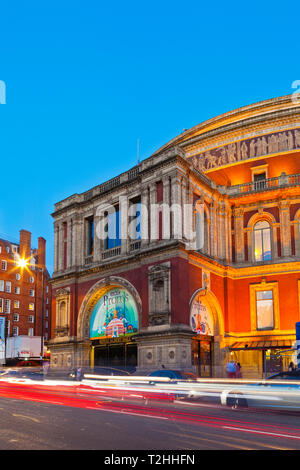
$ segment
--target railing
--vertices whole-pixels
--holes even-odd
[[[277,189],[281,187],[296,186],[300,186],[300,174],[287,175],[283,173],[278,177],[269,178],[262,180],[254,181],[238,185],[234,185],[226,188],[226,192],[232,197],[239,195],[245,195],[251,193],[260,192]]]
[[[104,251],[102,254],[102,260],[103,260],[117,256],[121,254],[121,247],[117,247],[115,248],[109,249]]]
[[[138,250],[141,248],[141,241],[139,241],[141,240],[130,243],[129,248],[129,250],[130,252]]]
[[[88,255],[90,256],[86,256],[85,259],[85,265],[92,264],[93,260],[93,255]]]

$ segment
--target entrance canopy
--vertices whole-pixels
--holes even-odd
[[[276,349],[280,348],[285,349],[289,349],[291,348],[294,341],[292,340],[273,340],[271,341],[257,341],[239,342],[233,343],[229,348],[230,351],[249,350],[261,350]]]

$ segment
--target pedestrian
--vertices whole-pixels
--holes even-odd
[[[50,365],[49,361],[44,361],[43,364],[43,373],[44,377],[46,377],[48,373]]]
[[[295,370],[295,366],[293,362],[291,361],[288,368],[288,371],[294,371]]]
[[[226,368],[228,378],[234,378],[236,374],[236,366],[233,360],[231,360],[227,363]]]
[[[83,374],[82,373],[82,368],[80,367],[79,366],[76,370],[76,381],[81,381],[82,379]]]
[[[236,378],[242,378],[241,367],[240,363],[238,361],[236,364]]]

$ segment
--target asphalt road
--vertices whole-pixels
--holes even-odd
[[[51,391],[39,392],[28,387],[0,384],[0,450],[7,450],[134,450],[179,450],[184,451],[207,450],[300,450],[300,420],[298,415],[292,413],[268,412],[244,409],[234,410],[217,405],[170,403],[158,401],[146,404],[142,401],[124,401],[86,395],[84,390],[70,391],[60,390],[53,387]]]

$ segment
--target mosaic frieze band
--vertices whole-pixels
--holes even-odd
[[[273,133],[250,139],[236,142],[211,150],[200,153],[189,158],[192,159],[194,166],[199,170],[204,172],[219,167],[231,164],[253,158],[265,156],[282,152],[300,149],[300,129],[294,129],[283,132]]]

